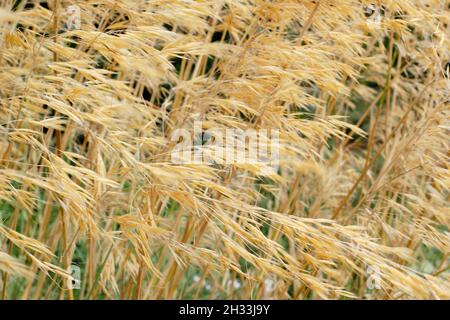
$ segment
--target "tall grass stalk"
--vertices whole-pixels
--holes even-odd
[[[181,299],[450,299],[449,254],[450,250],[449,169],[450,1],[438,0],[273,0],[170,0],[0,0],[0,294],[2,299]],[[201,120],[203,129],[279,130],[280,166],[269,175],[265,163],[227,163],[215,158],[215,163],[181,164],[172,162],[171,154],[178,142],[172,136],[181,128],[193,134],[196,120]],[[73,268],[80,269],[80,279],[74,279]]]

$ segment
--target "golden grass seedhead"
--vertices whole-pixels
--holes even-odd
[[[333,299],[356,298],[379,299],[441,299],[450,297],[448,266],[450,217],[448,190],[450,185],[448,124],[449,108],[449,9],[446,1],[426,0],[340,1],[283,0],[277,1],[243,0],[178,0],[14,1],[0,1],[0,267],[0,296],[5,299],[239,299]],[[180,131],[188,142],[189,161],[174,161]],[[257,139],[257,156],[252,157],[252,133],[276,132],[274,139]],[[212,133],[232,132],[230,141],[212,140]],[[275,141],[276,153],[260,156],[259,150],[271,147]],[[13,283],[18,278],[23,284],[19,293]]]

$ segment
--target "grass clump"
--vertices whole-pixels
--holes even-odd
[[[449,176],[449,1],[429,0],[334,1],[330,0],[173,0],[169,1],[109,0],[0,0],[0,263],[0,296],[4,299],[338,299],[446,299],[450,298],[449,257],[450,245]],[[278,129],[281,159],[277,172],[261,176],[261,165],[237,164],[174,164],[170,156],[175,144],[172,138],[177,129],[194,130],[193,121],[200,118],[206,129]],[[80,288],[73,288],[72,266],[80,268]]]

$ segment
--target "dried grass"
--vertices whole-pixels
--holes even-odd
[[[176,298],[315,299],[363,298],[368,299],[450,299],[449,254],[450,250],[449,151],[450,2],[441,0],[374,0],[382,10],[380,25],[363,11],[370,1],[252,0],[95,0],[74,1],[0,0],[0,295],[5,299],[171,299]],[[192,129],[193,115],[200,116],[206,128],[277,128],[280,132],[280,169],[270,177],[261,176],[257,165],[182,165],[170,163],[171,135],[178,128]],[[73,264],[82,268],[81,290],[67,289],[71,278],[67,270]],[[81,22],[78,29],[66,9],[73,4],[80,8]],[[376,270],[380,288],[370,288],[374,274],[369,270]]]

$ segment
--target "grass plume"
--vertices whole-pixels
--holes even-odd
[[[449,254],[450,250],[449,169],[450,1],[438,0],[272,0],[82,0],[0,0],[0,296],[4,299],[212,299],[450,299]],[[173,164],[170,155],[176,144],[172,138],[177,129],[192,131],[197,116],[206,129],[278,129],[281,161],[277,172],[261,176],[261,165],[243,164]],[[81,289],[71,289],[70,266],[81,268]],[[379,287],[372,287],[375,269]]]

